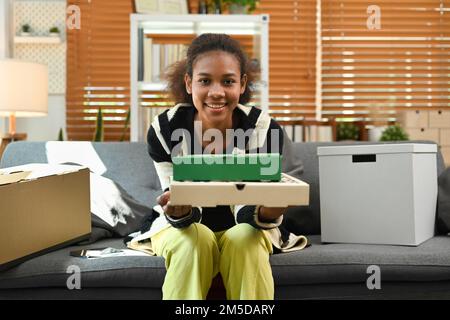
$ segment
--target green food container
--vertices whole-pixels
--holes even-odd
[[[281,177],[281,155],[277,153],[263,154],[241,154],[243,155],[229,154],[194,155],[173,157],[173,179],[176,181],[280,181]]]

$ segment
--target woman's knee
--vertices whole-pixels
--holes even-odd
[[[249,224],[245,223],[241,223],[234,226],[228,230],[224,233],[221,240],[229,244],[241,246],[246,246],[252,244],[264,244],[264,236],[262,230],[257,229]]]
[[[198,223],[194,223],[185,228],[171,228],[165,231],[164,238],[161,249],[166,252],[178,253],[185,252],[189,252],[191,253],[200,251],[201,252],[207,250],[215,250],[217,247],[216,239],[214,233],[210,229],[203,225]]]
[[[197,244],[198,243],[205,243],[210,245],[215,244],[216,244],[216,238],[214,232],[206,226],[202,224],[198,223],[194,223],[190,226],[194,231]]]

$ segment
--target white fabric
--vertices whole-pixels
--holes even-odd
[[[155,162],[154,160],[153,164],[154,162],[155,169],[160,180],[161,188],[162,190],[166,190],[170,185],[170,179],[173,175],[173,164],[169,162]]]

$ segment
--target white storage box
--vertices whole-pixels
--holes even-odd
[[[437,146],[433,144],[420,144],[407,143],[401,144],[366,145],[318,147],[320,188],[321,224],[322,242],[409,245],[418,245],[434,235],[436,203],[437,199],[437,177],[436,158]]]
[[[172,205],[190,205],[200,207],[214,207],[220,205],[237,205],[241,204],[250,205],[260,205],[270,207],[282,207],[298,205],[309,205],[309,185],[302,181],[286,174],[282,173],[282,178],[280,182],[217,182],[213,181],[209,182],[186,182],[172,181],[170,185],[171,195],[170,201]]]

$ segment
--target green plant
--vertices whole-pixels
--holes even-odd
[[[92,141],[96,142],[100,142],[104,141],[104,127],[103,112],[101,108],[99,108],[97,113],[96,122],[96,128],[93,136],[93,140]],[[127,134],[130,121],[130,110],[128,110],[126,117],[124,126],[121,137],[119,140],[121,142],[125,141],[126,135]],[[60,136],[62,133],[62,128],[60,131]]]
[[[130,121],[130,110],[128,110],[125,122],[125,125],[123,130],[122,135],[119,141],[122,142],[125,140],[126,134],[128,130],[128,128]]]
[[[27,33],[31,31],[31,28],[29,24],[24,24],[23,26],[22,24],[21,31],[23,32],[27,32]]]
[[[59,33],[60,31],[58,27],[53,27],[49,29],[49,32],[52,33]]]
[[[104,141],[104,125],[103,120],[102,109],[99,107],[96,120],[96,128],[94,134],[93,141],[98,142]]]
[[[222,0],[223,3],[228,6],[233,5],[231,4],[239,5],[243,6],[247,8],[247,12],[249,13],[253,12],[256,8],[257,3],[259,3],[259,0]]]
[[[398,125],[393,125],[389,126],[383,131],[381,136],[380,141],[396,141],[407,140],[409,139],[408,134],[404,131],[402,127]]]
[[[336,135],[337,135],[336,139],[339,141],[344,140],[358,140],[359,138],[360,130],[358,126],[356,124],[352,123],[344,122],[342,122],[337,124],[337,130]]]
[[[64,137],[63,128],[60,128],[58,135],[58,141],[64,141]]]

